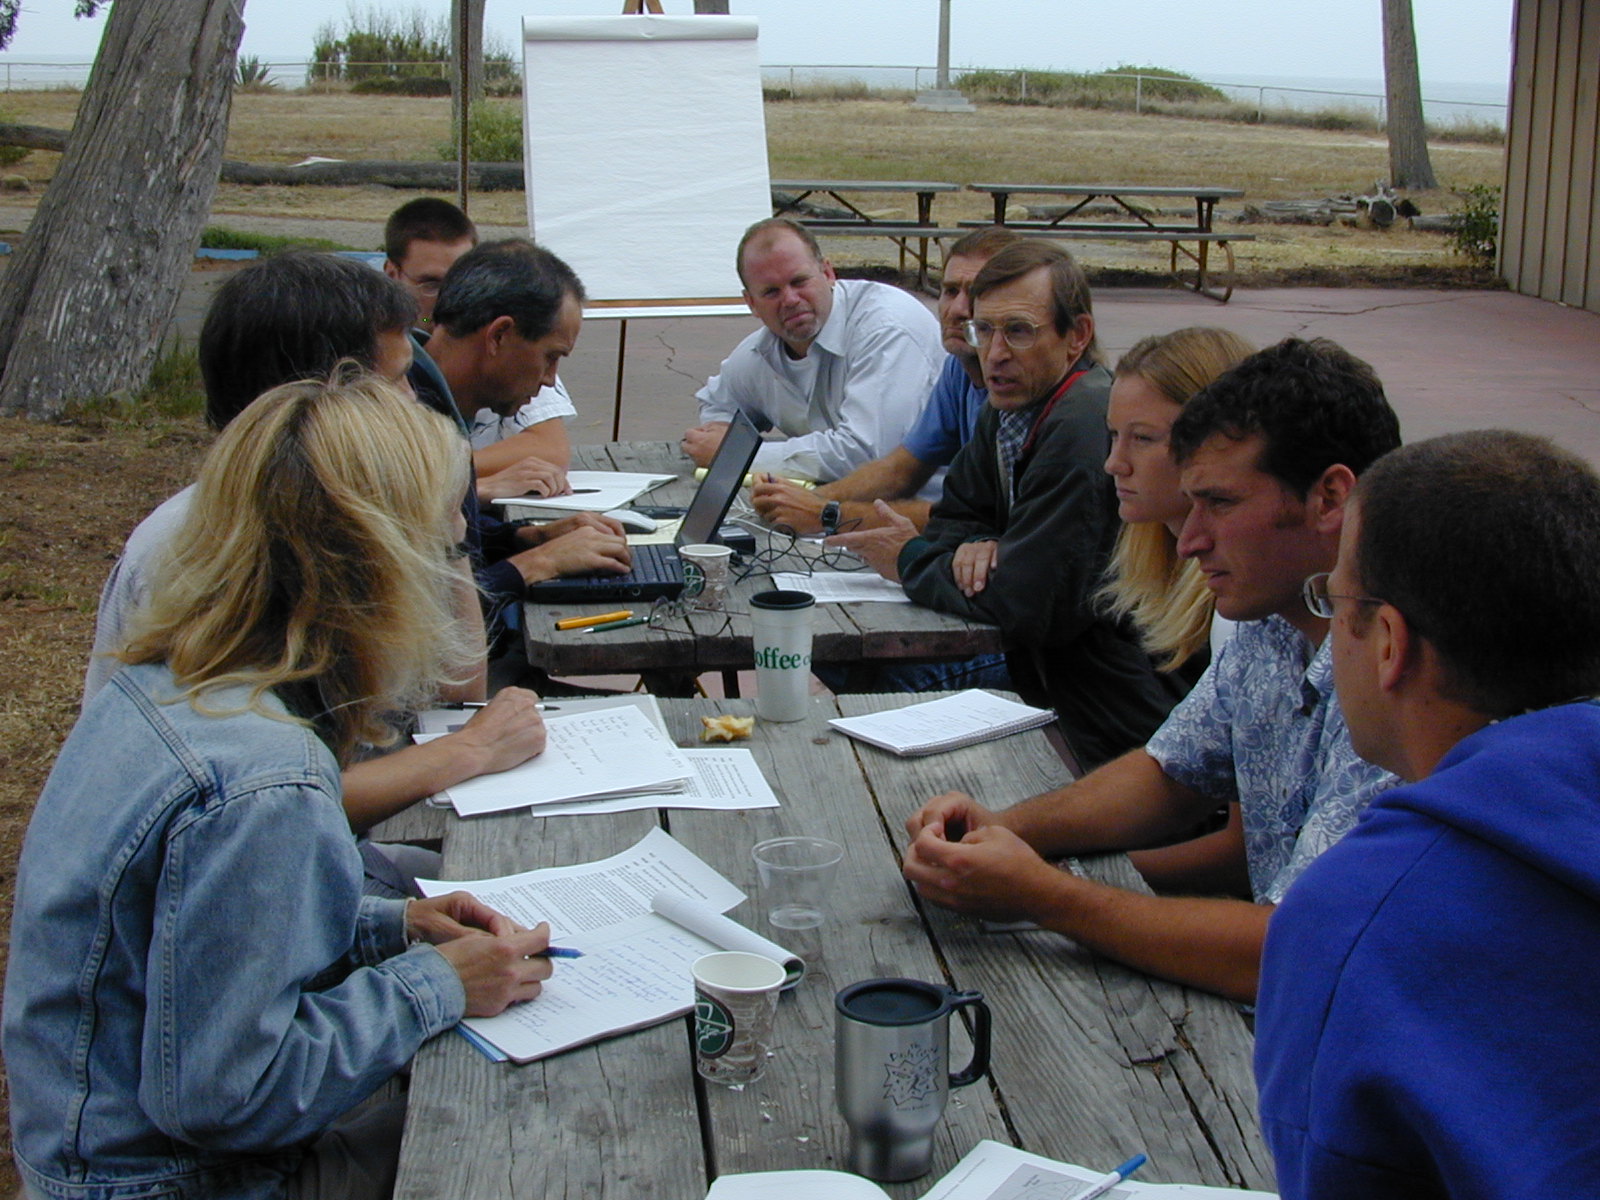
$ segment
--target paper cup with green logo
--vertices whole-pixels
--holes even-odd
[[[691,965],[694,983],[696,1064],[699,1075],[710,1081],[731,1086],[753,1082],[763,1074],[770,1045],[779,992],[787,977],[783,966],[771,959],[747,952],[719,952],[702,956]]]
[[[801,721],[808,713],[811,679],[812,617],[816,597],[801,591],[775,590],[755,594],[750,600],[757,688],[756,713],[762,720],[780,722]]]

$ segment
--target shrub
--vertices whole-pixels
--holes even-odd
[[[352,8],[342,32],[331,24],[323,25],[315,35],[310,75],[314,81],[341,80],[354,83],[365,80],[428,77],[448,80],[453,40],[451,22],[446,14],[432,16],[421,8],[405,12],[390,12],[371,9],[361,13]],[[484,49],[485,86],[504,90],[507,79],[515,81],[517,73],[509,49],[500,38],[486,34]]]
[[[1456,224],[1448,239],[1453,249],[1480,265],[1492,265],[1496,257],[1501,188],[1495,186],[1479,184],[1455,191],[1464,201],[1463,206],[1456,215]]]
[[[482,103],[473,106],[469,114],[468,127],[469,157],[471,161],[510,163],[523,161],[523,131],[520,105]],[[446,161],[453,161],[456,156],[455,143],[451,142],[439,145],[439,156]]]
[[[240,56],[236,64],[236,85],[243,89],[272,90],[274,86],[270,78],[270,69],[257,55]]]
[[[956,86],[970,98],[1088,108],[1131,109],[1141,102],[1192,104],[1226,102],[1223,92],[1182,73],[1162,68],[1121,65],[1109,71],[1090,73],[1047,71],[970,71],[960,77]]]
[[[448,96],[452,94],[452,83],[450,79],[438,76],[426,76],[414,75],[398,77],[369,77],[360,79],[349,87],[352,94],[377,94],[422,97]]]
[[[258,233],[231,229],[223,226],[208,225],[203,233],[200,244],[202,248],[240,250],[254,250],[267,254],[289,248],[333,251],[351,249],[338,242],[320,238],[302,238]]]

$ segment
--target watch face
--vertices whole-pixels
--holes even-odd
[[[830,531],[837,528],[840,515],[840,505],[838,501],[828,501],[822,506],[821,521],[824,527]]]

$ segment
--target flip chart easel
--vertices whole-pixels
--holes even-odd
[[[632,11],[649,4],[652,15],[524,18],[525,173],[530,236],[564,258],[582,279],[589,296],[584,315],[605,319],[746,314],[732,253],[745,228],[772,213],[755,20],[718,16],[662,17],[658,0],[626,0]],[[613,437],[620,431],[626,325],[620,329]]]

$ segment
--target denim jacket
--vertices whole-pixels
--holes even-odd
[[[167,669],[154,664],[120,670],[88,707],[64,745],[28,828],[19,869],[4,999],[3,1048],[11,1082],[14,1147],[22,1177],[39,1195],[74,1200],[280,1196],[304,1145],[409,1061],[421,1043],[461,1019],[465,995],[452,967],[432,947],[405,948],[402,902],[361,898],[361,864],[340,801],[338,765],[324,743],[302,725],[247,710],[244,690],[213,693],[200,710],[179,699]]]

